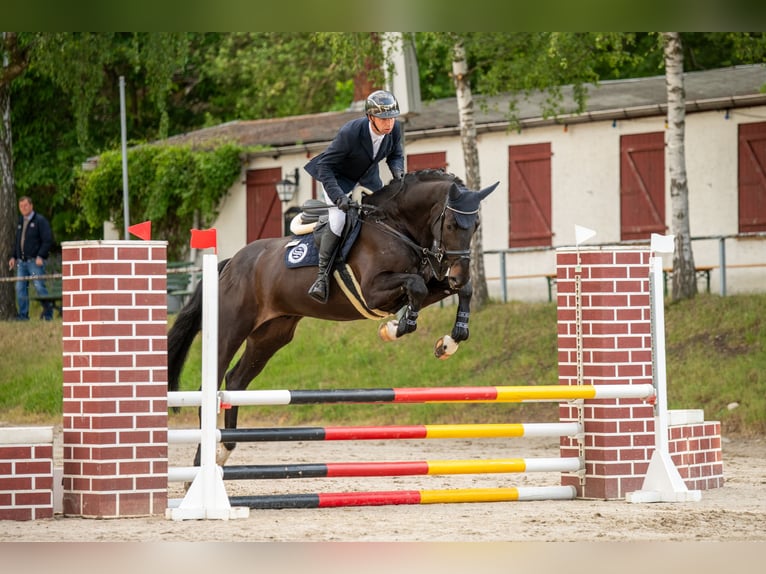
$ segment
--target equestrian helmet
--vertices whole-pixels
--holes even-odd
[[[365,104],[365,114],[380,118],[394,118],[400,115],[399,105],[395,97],[389,91],[379,90],[370,94],[367,98]]]

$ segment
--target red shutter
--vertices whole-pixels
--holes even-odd
[[[281,178],[281,168],[273,168],[269,169],[248,170],[246,174],[246,211],[247,239],[248,243],[261,238],[278,237],[282,236],[282,208],[276,190],[276,184]]]
[[[739,233],[766,231],[766,122],[757,123],[743,124],[739,126],[739,143],[738,154],[739,158],[738,193]]]
[[[665,215],[665,148],[663,132],[621,136],[620,202],[621,220],[621,240],[648,239],[652,233],[664,234],[666,230]]]
[[[509,247],[542,246],[552,246],[551,203],[551,147],[549,143],[509,146]]]
[[[407,154],[407,171],[412,172],[425,169],[442,169],[446,171],[447,166],[446,157],[446,152],[433,152],[435,153],[411,154]]]

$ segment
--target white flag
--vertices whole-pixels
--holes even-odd
[[[582,243],[595,236],[596,235],[596,231],[579,225],[575,225],[575,235],[576,245],[578,246]]]
[[[650,249],[655,252],[660,253],[673,253],[674,249],[674,235],[661,235],[653,233],[652,232],[651,237]]]

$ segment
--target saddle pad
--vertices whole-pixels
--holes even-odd
[[[315,241],[313,233],[296,237],[286,245],[285,263],[288,268],[296,268],[308,266],[318,266],[318,248]]]
[[[313,232],[308,234],[294,237],[286,246],[285,259],[285,264],[287,268],[297,268],[318,265],[318,249]],[[340,257],[336,257],[336,264],[346,260],[352,246],[358,236],[361,226],[361,221],[357,220],[355,225],[343,243],[341,250]]]

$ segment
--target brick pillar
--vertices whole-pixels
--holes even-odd
[[[576,276],[580,275],[582,349],[582,384],[652,384],[651,318],[649,284],[649,251],[645,249],[617,249],[608,251],[580,251],[580,269],[577,252],[561,250],[557,255],[559,379],[562,385],[578,385],[577,353]],[[576,486],[580,498],[603,499],[621,499],[628,492],[640,489],[654,448],[654,415],[652,406],[639,399],[587,400],[582,409],[585,437],[584,451],[585,465],[585,482],[581,485],[580,476],[562,475],[562,484]],[[564,437],[561,441],[561,456],[578,456],[578,440]],[[561,403],[560,416],[562,421],[578,420],[578,406]]]
[[[83,241],[63,243],[62,256],[63,304],[63,430],[64,434],[63,511],[67,515],[98,518],[164,514],[167,504],[167,373],[166,241]]]

